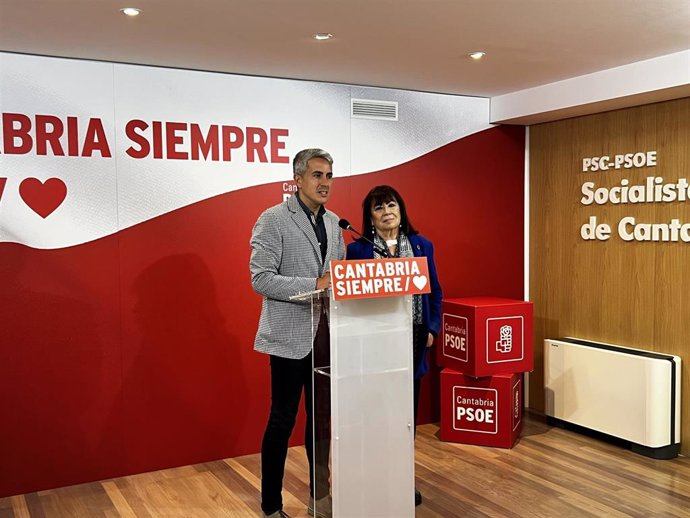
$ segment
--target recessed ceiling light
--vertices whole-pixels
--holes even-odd
[[[120,9],[121,12],[126,15],[132,17],[138,16],[142,11],[141,9],[133,7],[128,7]]]
[[[468,54],[468,56],[474,60],[481,60],[486,54],[485,52],[481,51],[476,51]]]
[[[313,39],[321,41],[321,40],[325,40],[332,39],[333,35],[330,33],[316,33],[312,35]]]

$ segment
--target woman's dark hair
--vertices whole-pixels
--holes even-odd
[[[362,205],[363,212],[362,221],[363,234],[368,237],[372,235],[374,229],[371,216],[371,211],[374,206],[394,201],[398,203],[400,209],[401,223],[401,229],[407,235],[411,235],[419,233],[414,228],[408,218],[405,203],[403,199],[400,195],[393,187],[386,185],[382,185],[372,188],[364,199]]]

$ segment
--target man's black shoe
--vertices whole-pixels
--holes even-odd
[[[420,492],[420,491],[415,488],[415,506],[419,506],[422,502],[422,496]]]

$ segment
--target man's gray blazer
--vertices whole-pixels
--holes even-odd
[[[251,246],[250,270],[253,289],[263,296],[261,316],[254,346],[256,351],[291,359],[301,359],[308,355],[312,348],[312,315],[310,302],[290,302],[289,297],[315,289],[317,280],[329,268],[331,259],[342,260],[345,255],[345,247],[341,231],[338,225],[338,216],[327,210],[323,217],[328,241],[325,261],[321,260],[321,252],[314,229],[295,195],[286,201],[263,212],[255,224],[250,242]]]

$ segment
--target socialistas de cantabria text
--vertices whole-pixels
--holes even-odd
[[[595,181],[587,181],[582,184],[580,203],[585,206],[630,205],[657,203],[682,203],[690,201],[690,184],[685,177],[666,182],[662,176],[654,175],[645,177],[642,181],[632,182],[627,178],[620,179],[616,185],[610,186],[601,185]],[[627,215],[619,219],[616,230],[620,240],[631,242],[690,242],[690,223],[684,223],[678,217],[662,222],[640,222],[634,215]],[[597,157],[582,158],[582,173],[604,173],[611,171],[657,167],[657,151],[648,151]],[[607,241],[611,236],[611,227],[608,223],[600,222],[596,215],[592,215],[581,227],[580,231],[582,239],[590,241]]]

